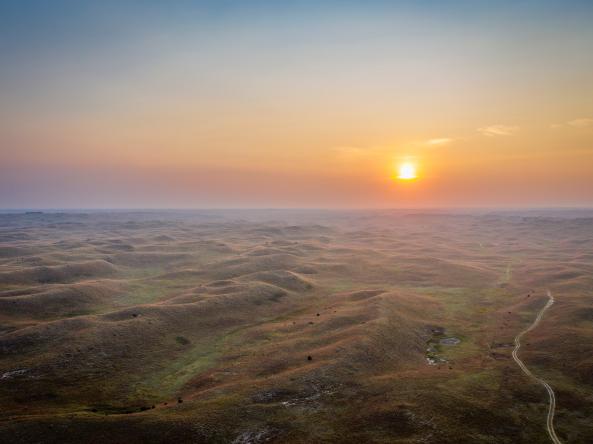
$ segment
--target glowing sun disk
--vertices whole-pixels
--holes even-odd
[[[417,177],[416,173],[416,169],[415,165],[409,162],[404,162],[406,163],[402,163],[399,167],[399,170],[398,179],[405,180],[409,180],[414,179]]]

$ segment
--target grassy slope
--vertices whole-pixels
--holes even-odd
[[[81,436],[91,442],[142,442],[147,439],[163,442],[228,442],[237,437],[284,442],[454,442],[491,443],[545,442],[545,392],[525,379],[509,357],[513,336],[531,321],[543,298],[545,285],[558,286],[558,309],[528,338],[524,353],[527,364],[550,381],[558,393],[557,432],[572,442],[587,442],[593,435],[590,425],[592,408],[587,356],[579,356],[579,347],[565,346],[570,333],[587,348],[592,329],[580,291],[591,289],[586,273],[572,271],[548,282],[548,265],[576,254],[573,244],[550,243],[550,226],[535,227],[513,221],[479,221],[469,218],[452,222],[434,220],[386,222],[352,231],[348,225],[326,228],[253,223],[192,225],[184,222],[126,225],[125,221],[99,230],[96,224],[66,232],[38,232],[35,240],[17,242],[17,247],[48,260],[105,260],[115,268],[110,276],[64,276],[57,283],[34,282],[2,284],[3,298],[19,289],[22,293],[89,284],[110,289],[86,304],[84,313],[73,309],[60,316],[48,316],[43,309],[44,293],[40,292],[39,312],[30,311],[30,318],[5,317],[9,330],[0,340],[8,353],[0,362],[0,372],[28,369],[0,381],[0,395],[11,419],[2,421],[3,432],[24,443],[41,436],[60,443]],[[434,327],[462,340],[458,346],[436,346],[436,353],[447,361],[433,367],[426,364],[426,346],[434,337]],[[11,249],[1,263],[8,274],[23,267]],[[586,234],[586,226],[567,228],[574,236]],[[586,259],[580,258],[578,270],[591,268]],[[562,362],[576,359],[577,364],[567,368]],[[313,287],[293,280],[287,271]],[[93,244],[84,241],[93,234]]]

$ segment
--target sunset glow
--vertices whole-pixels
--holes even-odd
[[[409,180],[416,179],[417,177],[416,172],[416,168],[414,164],[409,162],[404,162],[406,163],[402,163],[399,167],[399,170],[398,179],[403,180]]]
[[[150,6],[126,2],[36,2],[26,0],[0,2],[0,23],[3,43],[0,85],[0,206],[11,208],[64,207],[208,208],[215,207],[391,207],[434,206],[593,205],[593,3],[580,1],[565,7],[542,2],[506,2],[448,3],[447,14],[424,2],[254,2],[183,2],[172,8],[165,2],[150,2]],[[417,182],[405,192],[393,186],[394,180]],[[399,165],[407,159],[422,159],[422,164]]]
[[[593,264],[593,0],[357,0],[179,0],[0,0],[0,349],[0,404],[3,410],[0,443],[283,443],[593,443],[593,325],[591,321]]]

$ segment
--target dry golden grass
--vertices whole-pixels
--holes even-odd
[[[579,215],[454,215],[405,212],[244,212],[222,212],[0,215],[0,439],[15,442],[275,442],[524,443],[545,442],[546,393],[525,379],[510,357],[513,337],[531,322],[550,288],[557,300],[538,328],[526,337],[520,354],[534,372],[546,378],[558,393],[557,432],[567,443],[593,441],[593,311],[590,299],[593,280],[593,219]],[[457,346],[442,345],[439,340],[450,336],[461,339]],[[438,357],[436,365],[429,365],[426,357]]]

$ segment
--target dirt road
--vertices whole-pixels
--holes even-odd
[[[549,396],[549,406],[546,425],[549,436],[554,444],[562,444],[562,443],[556,434],[553,423],[556,403],[555,393],[549,384],[544,380],[535,376],[525,365],[518,356],[518,352],[521,346],[520,339],[527,333],[537,327],[545,312],[547,310],[553,305],[554,299],[549,289],[547,292],[549,299],[547,303],[539,312],[533,323],[527,328],[519,333],[515,338],[515,346],[512,355],[515,361],[527,376],[545,387]]]

